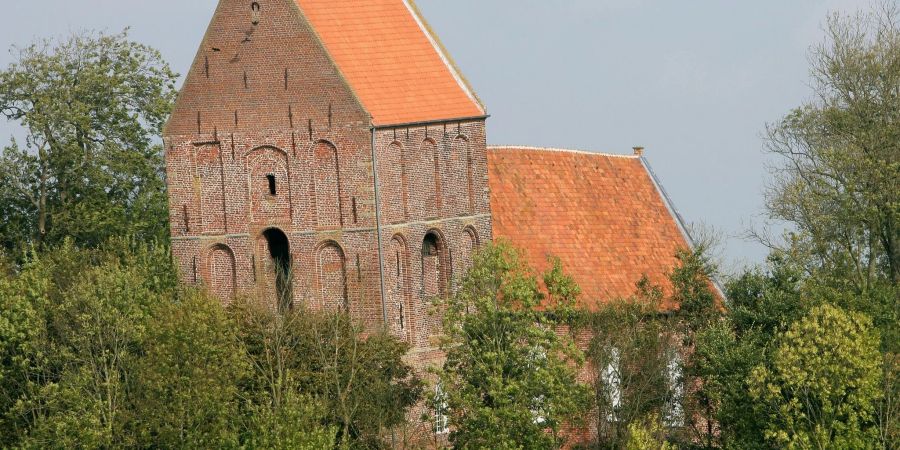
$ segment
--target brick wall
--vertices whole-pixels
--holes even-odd
[[[276,271],[267,230],[278,229],[286,236],[290,262],[291,303],[316,308],[347,308],[352,316],[371,327],[381,326],[386,312],[389,329],[413,345],[411,356],[417,365],[435,364],[441,356],[433,350],[433,338],[441,319],[431,314],[430,295],[449,292],[471,262],[472,249],[491,238],[484,120],[475,120],[372,129],[368,115],[329,58],[292,0],[262,0],[258,25],[253,25],[249,1],[222,0],[190,71],[165,133],[173,250],[185,282],[205,285],[225,302],[243,292],[258,292],[277,306]],[[380,205],[386,300],[382,306],[375,200],[377,174]],[[423,256],[423,244],[429,235],[437,238],[438,255]],[[372,160],[373,141],[377,163]]]

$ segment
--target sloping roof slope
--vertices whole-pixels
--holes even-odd
[[[573,276],[582,288],[581,305],[589,307],[617,298],[626,298],[636,293],[636,283],[646,274],[652,282],[671,292],[667,274],[676,263],[675,250],[689,246],[676,218],[640,157],[559,150],[515,147],[490,147],[488,151],[489,178],[494,237],[507,239],[524,250],[530,265],[541,271],[548,269],[547,255],[560,257],[567,273]]]
[[[374,125],[388,125],[482,116],[485,111],[457,71],[409,0],[295,0],[318,34],[328,52],[364,106],[373,117]]]

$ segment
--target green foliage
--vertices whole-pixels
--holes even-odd
[[[247,377],[247,364],[242,354],[242,346],[236,335],[236,325],[229,320],[218,301],[198,293],[187,292],[174,302],[162,301],[154,307],[147,327],[144,350],[136,362],[132,382],[135,414],[131,426],[139,442],[149,443],[156,448],[195,448],[232,447],[237,444],[237,425],[233,419],[238,415],[240,393],[236,382]]]
[[[879,337],[869,318],[859,313],[849,313],[825,304],[812,309],[806,317],[793,324],[779,339],[778,346],[772,355],[771,368],[762,365],[752,370],[750,381],[750,397],[761,404],[770,421],[764,435],[775,445],[798,449],[863,448],[875,448],[877,441],[874,413],[877,401],[881,396],[882,358],[878,351]]]
[[[677,450],[676,446],[670,443],[665,440],[665,432],[657,415],[651,415],[646,420],[633,422],[628,425],[628,438],[625,447],[626,450]]]
[[[408,345],[384,333],[376,333],[364,337],[362,328],[344,313],[320,313],[304,310],[290,310],[279,314],[250,298],[236,303],[229,312],[238,324],[253,374],[244,389],[257,405],[254,409],[263,408],[270,420],[280,420],[295,414],[297,392],[320,400],[322,408],[322,421],[337,430],[337,445],[343,448],[378,448],[383,445],[383,432],[404,423],[409,409],[419,401],[421,394],[421,382],[403,358],[408,349]],[[266,439],[295,439],[282,433],[276,433]]]
[[[766,418],[757,413],[755,404],[747,399],[747,380],[752,370],[760,364],[766,364],[769,344],[794,321],[804,316],[809,307],[801,298],[800,289],[801,276],[796,267],[774,253],[769,259],[769,270],[765,272],[758,270],[749,271],[729,281],[726,286],[728,308],[725,319],[697,332],[694,339],[695,345],[689,372],[703,383],[692,399],[705,400],[711,414],[707,417],[718,423],[718,430],[713,430],[708,422],[703,434],[707,443],[726,447],[744,449],[769,448],[762,435],[767,423]]]
[[[0,153],[0,247],[13,250],[26,249],[30,244],[55,245],[70,237],[79,245],[97,246],[112,236],[132,235],[144,239],[167,240],[167,211],[161,149],[157,137],[174,101],[176,76],[155,50],[128,40],[127,32],[113,35],[87,33],[74,35],[62,42],[41,41],[19,50],[17,61],[0,74],[0,114],[22,126],[27,135],[24,147],[14,142]]]
[[[275,402],[252,404],[248,407],[243,447],[249,449],[281,450],[279,449],[317,450],[335,448],[336,427],[322,427],[321,422],[326,415],[325,409],[317,402],[295,390],[286,390],[276,406]]]
[[[790,236],[788,250],[814,274],[822,277],[821,283],[861,293],[880,283],[900,284],[900,118],[900,97],[896,94],[900,79],[900,8],[886,3],[883,8],[853,18],[834,14],[825,25],[827,40],[812,51],[811,59],[815,100],[791,112],[779,123],[768,128],[768,147],[783,163],[779,164],[767,196],[767,207],[772,218],[789,222],[796,229]]]
[[[23,269],[19,282],[29,283],[36,278],[44,281],[34,284],[39,290],[26,290],[14,307],[29,303],[33,309],[29,321],[39,332],[18,357],[27,363],[18,365],[19,375],[3,382],[14,396],[10,409],[4,411],[13,438],[18,436],[25,447],[54,448],[123,446],[130,443],[130,436],[124,431],[130,415],[128,382],[146,334],[146,325],[152,309],[166,294],[155,274],[168,271],[137,265],[138,260],[159,260],[168,265],[166,250],[149,247],[136,247],[130,257],[120,258],[98,251],[81,251],[67,243],[45,259],[36,256]]]
[[[281,409],[246,387],[259,384],[237,325],[214,298],[180,287],[167,249],[117,239],[95,250],[80,250],[69,242],[29,258],[18,272],[0,275],[0,428],[0,448],[282,448],[282,444],[304,448],[322,448],[334,441],[335,429],[322,425],[328,419],[321,404],[298,391],[287,392]]]
[[[594,369],[593,385],[595,406],[593,421],[598,430],[598,446],[619,447],[628,437],[629,427],[650,415],[663,416],[671,414],[672,402],[676,401],[673,389],[674,383],[682,380],[671,380],[670,365],[679,349],[674,327],[665,315],[660,313],[658,298],[639,295],[632,299],[614,302],[601,306],[597,312],[590,314],[587,330],[592,337],[587,353],[588,361]]]
[[[518,252],[506,242],[486,245],[475,257],[474,266],[463,281],[459,291],[442,306],[445,311],[443,347],[448,357],[439,376],[449,409],[450,440],[457,448],[557,448],[563,443],[559,434],[563,424],[577,424],[588,403],[588,389],[576,381],[576,370],[582,358],[572,341],[559,332],[560,319],[569,313],[578,291],[571,279],[562,275],[558,261],[544,279],[549,282],[546,290],[553,295],[548,303],[535,277]]]
[[[677,315],[684,331],[683,336],[689,343],[695,333],[707,326],[721,316],[721,309],[712,282],[715,271],[707,255],[707,250],[703,247],[692,250],[677,250],[676,255],[678,262],[669,275],[673,290],[671,303],[678,306]]]

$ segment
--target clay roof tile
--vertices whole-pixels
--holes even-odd
[[[341,72],[364,106],[372,116],[375,125],[389,125],[477,117],[485,115],[484,109],[455,67],[410,0],[294,0],[316,31]]]
[[[676,218],[639,157],[563,150],[520,147],[490,147],[488,151],[489,177],[494,236],[506,238],[524,250],[529,263],[539,271],[548,269],[547,255],[560,256],[565,270],[574,277],[582,289],[581,304],[589,308],[606,301],[635,295],[636,284],[644,275],[670,293],[672,287],[666,275],[675,264],[676,250],[689,246]]]

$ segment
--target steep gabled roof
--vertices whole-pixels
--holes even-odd
[[[678,219],[640,157],[561,150],[518,147],[489,147],[488,152],[489,178],[494,237],[507,239],[524,250],[530,265],[541,271],[548,269],[547,256],[552,255],[560,258],[566,271],[576,279],[583,291],[581,303],[588,308],[603,302],[636,294],[635,284],[645,275],[667,292],[672,292],[667,276],[676,262],[676,250],[689,247],[688,239]]]
[[[343,75],[372,117],[375,125],[389,125],[483,116],[485,111],[430,31],[410,0],[295,0]]]

